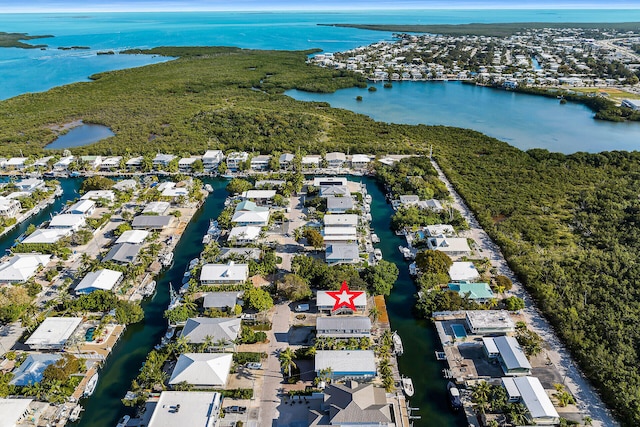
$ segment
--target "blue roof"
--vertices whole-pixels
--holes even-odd
[[[30,384],[38,383],[42,380],[44,371],[48,365],[52,364],[62,358],[62,356],[55,354],[30,354],[14,373],[14,377],[10,382],[10,384],[20,386],[26,386]]]
[[[494,297],[494,295],[490,287],[487,283],[451,283],[447,285],[451,291],[458,292],[461,297],[463,297],[468,294],[471,300],[480,299],[490,299]]]

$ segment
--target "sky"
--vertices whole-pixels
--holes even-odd
[[[109,0],[31,0],[24,1],[11,0],[0,0],[0,13],[68,12],[129,11],[200,11],[267,10],[335,10],[380,9],[492,9],[509,9],[592,8],[596,9],[631,8],[636,9],[640,8],[640,0],[528,0],[524,1],[512,0],[370,0],[228,0]]]

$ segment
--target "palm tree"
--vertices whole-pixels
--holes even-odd
[[[527,419],[528,412],[525,406],[521,403],[515,403],[513,404],[509,404],[506,411],[509,418],[512,424],[517,425],[526,425],[528,420]]]
[[[369,311],[369,318],[370,316],[373,323],[374,323],[378,320],[380,313],[378,308],[374,306]]]
[[[176,348],[177,352],[182,353],[180,354],[185,353],[189,351],[190,349],[190,344],[186,336],[181,336],[177,338],[176,343]]]
[[[202,348],[204,352],[209,352],[214,343],[213,337],[209,335],[206,335],[202,344]]]
[[[293,360],[294,356],[294,352],[288,347],[284,350],[278,354],[278,359],[280,363],[283,370],[287,372],[287,377],[291,378],[291,371],[292,367],[296,368],[297,366]]]
[[[472,402],[479,413],[485,413],[485,412],[489,405],[489,400],[491,393],[491,387],[488,382],[482,381],[473,386],[472,395]]]

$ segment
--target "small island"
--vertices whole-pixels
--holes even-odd
[[[44,38],[50,38],[55,36],[49,35],[29,35],[25,33],[14,33],[0,32],[0,47],[5,47],[9,48],[13,47],[27,49],[44,48],[48,46],[44,44],[35,45],[24,43],[23,40],[30,40]]]

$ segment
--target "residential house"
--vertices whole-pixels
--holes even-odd
[[[102,161],[102,157],[100,156],[80,156],[79,160],[81,165],[88,169],[96,169],[101,165]]]
[[[143,243],[150,234],[148,231],[142,230],[127,230],[121,234],[119,238],[117,239],[115,243],[118,244],[124,243],[137,244],[139,245]]]
[[[367,169],[369,166],[371,162],[371,158],[369,156],[360,154],[354,154],[351,159],[351,167],[358,170]]]
[[[280,155],[279,159],[279,163],[280,169],[285,170],[289,170],[292,166],[293,160],[295,159],[295,155],[294,155],[290,153],[284,153]]]
[[[35,161],[33,166],[37,168],[48,168],[49,166],[49,162],[52,158],[53,160],[53,156],[46,156]]]
[[[436,224],[434,225],[429,225],[423,228],[427,231],[427,236],[438,238],[451,237],[455,236],[455,231],[452,225],[446,224]]]
[[[473,263],[474,262],[453,262],[448,272],[450,278],[453,283],[468,282],[472,282],[478,279],[480,276],[478,271]]]
[[[153,159],[152,163],[155,168],[160,168],[160,169],[168,167],[171,162],[175,159],[177,158],[177,156],[169,154],[164,154],[158,153]]]
[[[167,384],[174,386],[184,383],[189,384],[199,389],[204,388],[225,387],[233,361],[233,354],[227,353],[185,353],[180,355],[170,378]]]
[[[501,334],[503,335],[515,331],[515,324],[506,310],[469,310],[465,312],[465,318],[468,330],[469,329],[472,334],[481,335],[496,335]]]
[[[325,260],[328,265],[349,264],[358,264],[361,260],[359,256],[359,248],[357,243],[332,243],[327,245],[325,255]]]
[[[322,157],[317,155],[310,155],[308,156],[303,156],[301,160],[301,164],[304,169],[312,169],[319,168],[320,165],[322,160]]]
[[[330,376],[333,381],[344,380],[357,380],[364,381],[373,379],[377,374],[374,351],[370,350],[318,350],[315,355],[315,371],[317,375],[330,369]]]
[[[242,193],[242,199],[253,201],[258,206],[271,205],[276,194],[276,190],[249,190]]]
[[[337,300],[326,292],[328,291],[317,291],[316,300],[317,311],[321,313],[338,314],[352,314],[354,313],[350,308],[342,307],[336,311],[332,311]],[[365,292],[364,292],[353,299],[354,305],[358,313],[364,313],[367,306],[367,297]]]
[[[22,240],[20,243],[29,244],[54,244],[61,240],[62,238],[71,235],[71,229],[37,229]]]
[[[348,181],[346,177],[320,176],[322,177],[314,177],[313,184],[314,187],[319,187],[330,186],[334,185],[347,186]]]
[[[46,188],[45,181],[41,179],[33,178],[27,179],[22,179],[13,183],[13,184],[17,189],[18,191],[31,193],[36,190],[43,190]]]
[[[497,359],[503,371],[506,376],[521,376],[530,374],[532,368],[522,348],[515,337],[507,336],[499,336],[497,337],[488,337],[484,340],[485,352],[490,356],[494,354],[496,348],[498,352]],[[494,346],[487,344],[493,341]]]
[[[13,218],[17,217],[20,212],[22,208],[20,203],[18,200],[5,198],[6,197],[0,197],[0,216],[6,218]]]
[[[14,427],[19,425],[23,425],[23,421],[28,423],[33,418],[32,411],[30,408],[33,399],[23,398],[0,398],[0,416],[3,424],[9,427]]]
[[[62,356],[58,354],[47,354],[35,353],[33,354],[29,354],[28,356],[17,369],[12,372],[13,376],[9,384],[16,386],[27,386],[42,382],[43,374],[46,367],[57,362],[58,360],[62,359]]]
[[[339,152],[330,152],[325,155],[325,159],[329,168],[342,168],[346,163],[346,154]]]
[[[105,200],[110,203],[115,202],[116,198],[114,191],[110,190],[92,190],[85,193],[81,198],[81,200],[95,200],[93,201]]]
[[[125,164],[128,170],[138,170],[142,168],[144,157],[140,156],[136,157],[134,157],[128,160],[127,160]]]
[[[138,186],[138,181],[134,179],[125,179],[115,183],[111,188],[115,190],[123,192],[132,191],[136,190]]]
[[[319,337],[346,338],[357,338],[370,337],[372,324],[368,316],[338,316],[336,317],[318,317],[316,320],[316,336]]]
[[[330,215],[325,215],[323,219],[325,227],[330,227],[339,228],[337,227],[352,228],[357,227],[358,223],[358,215],[354,214],[334,214]]]
[[[559,415],[547,393],[538,378],[527,376],[522,377],[508,377],[502,378],[502,383],[507,391],[508,401],[512,403],[520,402],[527,408],[527,417],[530,423],[534,425],[557,425],[560,421]]]
[[[219,165],[224,159],[224,153],[220,150],[207,150],[202,157],[203,166],[205,170],[210,170],[217,169]]]
[[[271,159],[271,155],[259,155],[252,157],[250,163],[250,168],[255,171],[264,171],[269,169],[269,164]]]
[[[53,166],[53,169],[57,171],[63,171],[67,170],[70,165],[74,162],[75,158],[74,156],[68,156],[60,158]]]
[[[113,170],[114,169],[119,169],[123,158],[122,156],[112,156],[103,159],[99,166],[99,169],[103,171]]]
[[[160,396],[146,427],[164,427],[189,426],[214,427],[218,424],[218,420],[221,411],[222,397],[220,393],[214,392],[188,391],[163,391]]]
[[[123,276],[122,272],[106,269],[101,269],[96,271],[87,273],[85,277],[80,281],[74,290],[76,294],[87,294],[99,290],[111,291],[115,287],[122,281]]]
[[[32,350],[62,350],[71,336],[72,336],[80,325],[82,321],[82,317],[47,317],[38,327],[25,342]]]
[[[170,215],[160,216],[162,215],[139,215],[133,218],[132,225],[132,229],[141,229],[153,231],[154,230],[163,230],[166,228],[170,227],[174,220],[174,217]]]
[[[355,206],[353,200],[350,196],[344,197],[329,196],[327,199],[327,213],[336,214],[342,214],[347,213],[347,211],[353,210]]]
[[[26,163],[28,159],[29,158],[23,157],[15,157],[9,159],[5,161],[3,165],[4,169],[11,170],[21,170],[26,168]]]
[[[66,213],[74,215],[79,215],[88,216],[92,215],[95,210],[96,204],[93,200],[80,200],[67,208]]]
[[[110,250],[104,258],[103,261],[112,261],[119,264],[131,264],[136,262],[137,258],[142,247],[142,244],[128,243],[116,243]],[[131,230],[134,231],[143,231],[141,230]]]
[[[329,186],[321,186],[319,196],[325,198],[332,196],[339,197],[343,197],[350,196],[350,191],[346,185],[333,185]]]
[[[213,318],[199,317],[197,318],[189,318],[186,323],[182,331],[181,336],[186,338],[189,343],[194,344],[201,344],[210,340],[215,344],[224,343],[224,346],[231,346],[238,337],[241,330],[241,318]]]
[[[228,247],[220,249],[220,253],[218,259],[221,261],[231,258],[235,259],[238,257],[243,260],[247,261],[253,259],[254,261],[258,261],[261,258],[262,252],[259,248],[237,248]]]
[[[354,242],[358,242],[357,227],[331,227],[325,227],[323,231],[323,236],[325,244],[339,243]],[[358,248],[356,243],[356,253]]]
[[[238,226],[231,229],[228,235],[227,242],[231,244],[240,245],[244,245],[249,244],[256,243],[260,236],[261,232],[261,228],[257,226]]]
[[[187,157],[185,158],[181,158],[178,163],[178,165],[179,171],[184,172],[190,172],[193,168],[193,164],[200,158],[196,157]]]
[[[229,284],[242,284],[249,278],[249,271],[248,264],[237,264],[232,261],[227,264],[206,264],[202,266],[200,277],[201,284],[206,285]]]
[[[48,227],[50,229],[67,229],[76,232],[86,225],[86,219],[85,215],[79,214],[59,214],[51,218]]]
[[[165,214],[170,207],[171,206],[169,202],[162,201],[158,201],[154,202],[147,203],[141,214],[150,214],[157,215],[161,216]]]
[[[233,216],[231,222],[241,226],[256,226],[261,227],[269,225],[270,211],[268,207],[257,206],[254,202],[244,200],[237,205]]]
[[[452,257],[469,256],[471,251],[466,238],[430,238],[427,239],[427,244],[429,249],[443,252]]]
[[[469,300],[480,303],[485,303],[493,299],[494,295],[490,287],[487,283],[471,283],[463,282],[461,283],[449,283],[448,288],[450,291],[457,292],[460,297],[469,299]]]
[[[227,166],[229,170],[234,172],[239,170],[243,167],[241,165],[245,163],[249,159],[249,154],[246,152],[233,152],[226,156],[228,157],[226,159]]]
[[[40,268],[47,265],[51,259],[51,255],[33,254],[15,254],[7,260],[0,264],[0,283],[9,283],[13,284],[26,282],[37,273]]]
[[[225,311],[230,308],[232,309],[239,303],[238,299],[241,292],[235,291],[231,291],[229,292],[208,292],[204,294],[203,299],[203,308],[207,309],[214,308],[220,310]]]

